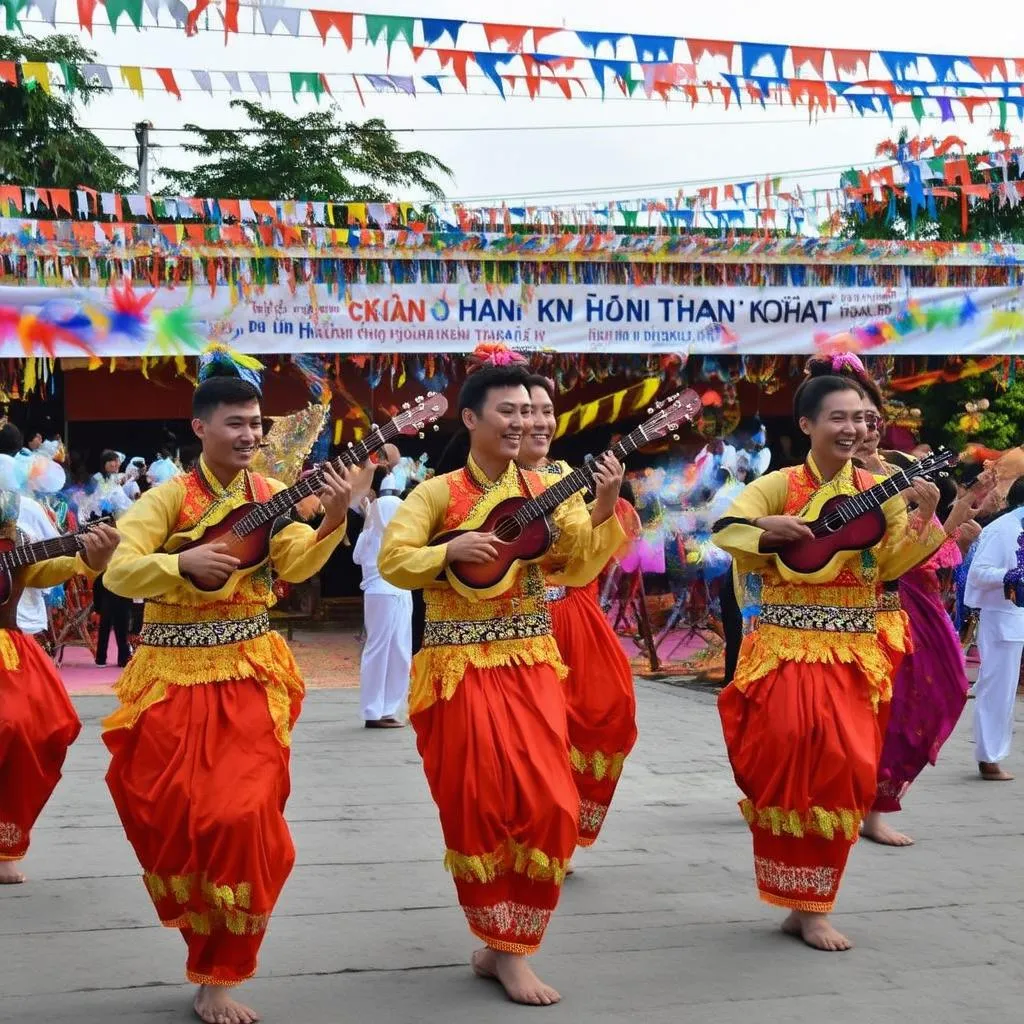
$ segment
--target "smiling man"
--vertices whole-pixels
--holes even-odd
[[[326,466],[320,498],[324,514],[319,530],[294,522],[280,528],[271,541],[269,563],[250,571],[237,571],[239,562],[218,543],[206,543],[175,555],[167,551],[171,537],[193,538],[244,502],[265,501],[285,486],[248,469],[262,441],[259,379],[220,354],[205,364],[193,402],[193,430],[202,442],[202,457],[195,468],[148,491],[118,522],[123,541],[105,576],[108,589],[125,597],[146,599],[141,644],[117,687],[121,707],[105,721],[104,739],[113,756],[106,779],[127,835],[145,871],[144,881],[163,925],[181,930],[188,948],[186,978],[200,986],[193,1007],[206,1024],[251,1024],[257,1013],[230,998],[230,990],[256,973],[258,951],[273,907],[294,864],[295,851],[283,813],[290,787],[289,760],[290,733],[300,709],[305,687],[286,642],[269,628],[268,609],[273,603],[273,570],[288,583],[304,581],[320,569],[343,538],[350,493],[349,481]]]
[[[499,981],[513,1002],[547,1006],[560,1000],[557,992],[538,978],[524,958],[539,948],[577,842],[579,805],[568,754],[566,707],[562,681],[567,675],[552,634],[541,565],[527,564],[507,591],[491,599],[470,600],[450,587],[443,573],[455,561],[486,563],[495,559],[499,543],[495,535],[467,531],[446,544],[430,545],[437,535],[480,520],[502,499],[538,495],[546,485],[536,474],[518,469],[515,462],[533,419],[527,372],[507,351],[492,352],[466,380],[459,397],[460,416],[470,436],[470,457],[464,469],[424,482],[411,493],[387,527],[378,562],[381,575],[397,587],[424,590],[426,617],[423,645],[413,662],[409,709],[431,793],[438,806],[446,845],[445,866],[451,871],[470,930],[486,944],[472,956],[476,974]],[[555,512],[557,540],[549,553],[571,582],[586,582],[625,538],[614,515],[594,527],[581,497],[576,495]],[[622,472],[603,468],[595,474],[600,496],[617,490]]]

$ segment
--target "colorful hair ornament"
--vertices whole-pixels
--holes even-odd
[[[853,352],[847,351],[834,353],[831,358],[832,368],[835,373],[840,374],[846,369],[858,375],[867,376],[867,372],[861,360]]]
[[[498,366],[527,365],[528,361],[524,356],[501,344],[484,343],[477,346],[471,355],[467,357],[468,372],[472,372],[488,365]]]
[[[211,343],[201,355],[198,378],[199,384],[213,377],[224,376],[234,376],[249,382],[262,394],[262,376],[263,364],[254,358],[236,351],[221,343]]]

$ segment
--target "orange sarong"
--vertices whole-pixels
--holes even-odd
[[[454,876],[459,899],[471,931],[494,950],[522,954],[536,952],[557,902],[567,866],[576,844],[579,800],[566,752],[566,711],[562,679],[550,664],[510,665],[489,668],[470,666],[450,699],[434,702],[411,716],[428,783],[439,811],[446,847],[445,864]]]
[[[736,783],[747,797],[739,804],[753,834],[756,883],[762,900],[781,907],[814,912],[831,912],[849,853],[858,836],[860,823],[874,801],[882,734],[872,700],[872,688],[861,670],[852,664],[782,661],[776,669],[746,685],[745,692],[732,683],[719,695],[718,706]]]
[[[29,846],[31,830],[61,777],[61,771],[68,749],[80,732],[80,721],[54,665],[36,641],[18,631],[0,629],[0,861],[17,861],[25,856]]]
[[[595,842],[606,816],[626,759],[637,739],[635,692],[631,667],[618,639],[601,610],[597,598],[598,582],[594,582],[584,588],[565,588],[565,594],[550,602],[553,631],[561,656],[569,671],[565,686],[568,709],[568,732],[573,776],[580,797],[579,846],[590,846]]]
[[[186,978],[196,984],[235,985],[253,976],[268,919],[293,865],[296,852],[283,813],[290,790],[289,748],[280,742],[268,705],[267,689],[253,678],[168,688],[165,698],[146,708],[131,728],[113,728],[102,737],[113,755],[106,780],[129,839],[144,870],[144,881],[163,925],[180,930],[188,947]],[[292,697],[290,724],[298,717],[301,697]]]

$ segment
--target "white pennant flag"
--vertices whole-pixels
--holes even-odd
[[[271,35],[278,25],[282,25],[288,33],[294,36],[298,36],[301,14],[301,10],[282,7],[263,5],[260,9],[260,15],[266,34]]]
[[[213,92],[211,76],[209,71],[201,70],[193,70],[192,74],[198,86],[204,91],[212,96]]]
[[[241,89],[238,72],[230,71],[224,71],[223,74],[227,82],[232,93],[237,93],[242,91]]]
[[[258,93],[269,97],[271,93],[269,82],[269,75],[267,72],[251,71],[249,76]]]

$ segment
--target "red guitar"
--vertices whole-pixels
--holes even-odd
[[[276,521],[301,501],[317,492],[322,482],[323,470],[322,465],[300,481],[266,501],[246,503],[231,511],[221,520],[206,529],[200,536],[172,549],[176,554],[207,543],[219,542],[226,545],[225,551],[240,560],[237,572],[260,566],[269,557],[270,543]],[[380,428],[374,428],[366,439],[348,447],[329,464],[337,470],[344,466],[358,465],[396,436],[422,433],[426,424],[434,424],[447,411],[447,402],[444,396],[431,393],[417,399],[415,403]],[[189,575],[183,574],[195,588],[210,593],[222,588],[203,586]]]
[[[867,550],[882,541],[886,530],[886,519],[881,507],[887,501],[909,488],[914,478],[935,475],[958,460],[955,453],[942,449],[901,470],[867,490],[851,496],[835,496],[825,500],[813,497],[801,516],[814,533],[814,539],[793,541],[773,551],[777,560],[794,572],[809,575],[819,572],[835,560],[840,561],[850,552]]]
[[[469,532],[492,533],[496,536],[499,557],[492,562],[480,564],[455,561],[444,570],[451,586],[465,596],[479,600],[494,597],[508,590],[514,581],[521,564],[537,561],[548,551],[552,542],[551,526],[547,518],[558,506],[578,493],[591,487],[592,477],[590,470],[584,467],[561,479],[534,498],[514,497],[503,500],[490,510],[483,522],[471,530],[463,529],[446,532],[430,541],[432,546],[446,543],[460,534]],[[700,397],[691,389],[657,404],[658,411],[645,422],[611,447],[610,451],[620,462],[640,447],[678,428],[681,423],[694,417],[702,408]]]
[[[24,587],[23,578],[19,578],[18,570],[27,566],[58,557],[75,554],[84,548],[83,535],[99,523],[112,523],[110,516],[92,521],[76,532],[36,542],[17,545],[13,540],[0,540],[0,628],[16,629],[16,614],[18,602]]]

